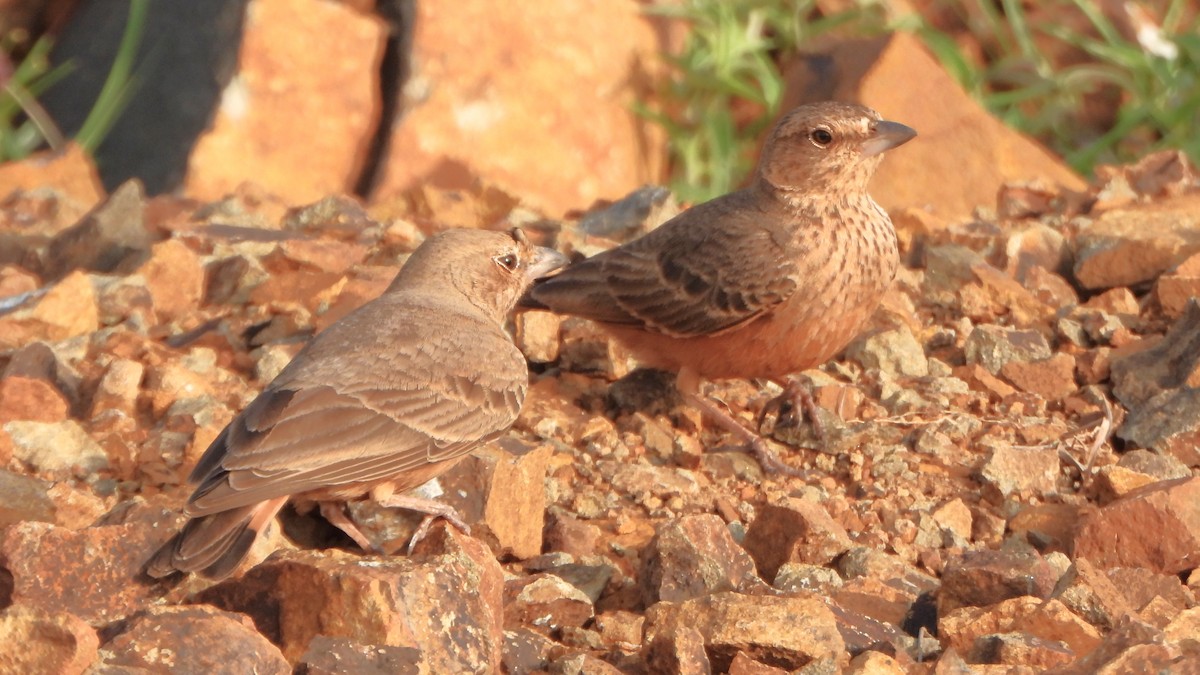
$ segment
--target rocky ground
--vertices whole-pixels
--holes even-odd
[[[517,317],[513,332],[531,362],[531,393],[515,429],[444,476],[440,492],[472,525],[472,537],[439,525],[410,557],[402,552],[416,519],[361,502],[350,506],[355,521],[395,555],[365,555],[314,514],[289,511],[255,549],[247,572],[215,585],[193,577],[154,584],[139,574],[142,563],[180,524],[188,470],[219,431],[313,334],[384,288],[407,253],[445,223],[525,227],[533,239],[586,255],[650,228],[677,208],[665,191],[643,191],[611,208],[564,221],[543,218],[503,192],[419,190],[386,209],[336,197],[298,208],[247,187],[215,203],[144,195],[127,183],[92,210],[70,181],[13,192],[0,205],[0,640],[0,672],[517,673],[860,673],[1183,672],[1200,668],[1200,477],[1200,192],[1191,166],[1170,152],[1106,172],[1084,193],[1013,184],[970,219],[945,227],[910,209],[894,213],[905,265],[869,331],[811,377],[829,434],[817,444],[806,425],[767,420],[781,456],[820,477],[809,481],[763,473],[752,456],[678,402],[669,377],[643,370],[589,323],[535,312]],[[710,384],[709,393],[750,424],[775,386],[737,380]]]

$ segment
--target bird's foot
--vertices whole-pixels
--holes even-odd
[[[345,513],[343,502],[323,501],[318,504],[323,518],[351,538],[362,550],[371,552],[382,553],[381,549],[370,540]]]
[[[470,535],[470,528],[453,507],[435,500],[407,495],[391,495],[377,500],[380,505],[389,508],[403,508],[425,514],[425,516],[410,539],[407,549],[408,554],[411,555],[417,544],[426,537],[433,522],[439,518],[444,519],[465,534]]]
[[[764,471],[770,473],[776,473],[810,479],[809,472],[792,467],[781,460],[769,447],[767,442],[761,435],[746,427],[718,406],[699,394],[684,393],[691,404],[719,426],[738,437],[748,449],[754,453]]]
[[[766,402],[757,417],[757,429],[761,435],[764,422],[773,412],[776,416],[776,425],[799,424],[806,416],[810,421],[815,438],[820,444],[826,437],[826,431],[811,391],[811,383],[800,377],[792,377],[787,380],[782,393]]]

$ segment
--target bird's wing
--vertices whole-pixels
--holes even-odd
[[[414,468],[456,457],[501,434],[517,419],[528,379],[524,361],[505,337],[495,335],[498,344],[480,354],[477,343],[470,350],[452,348],[451,343],[430,341],[399,343],[394,353],[405,356],[385,364],[394,371],[368,379],[355,372],[355,360],[342,360],[340,375],[328,375],[326,384],[307,382],[303,372],[277,380],[232,421],[207,450],[191,476],[199,484],[189,503],[187,513],[193,517],[318,488],[384,479]]]
[[[567,270],[536,285],[530,292],[531,299],[552,310],[613,324],[630,325],[676,337],[713,335],[736,327],[770,311],[794,293],[799,285],[795,256],[789,254],[790,230],[770,214],[718,199],[689,209],[644,237],[571,266]]]

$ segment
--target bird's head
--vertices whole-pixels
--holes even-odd
[[[865,192],[867,184],[880,162],[883,153],[912,139],[917,134],[913,129],[900,123],[883,120],[877,112],[861,105],[835,102],[822,102],[800,106],[785,114],[776,125],[763,147],[758,169],[761,179],[777,190],[826,193]]]
[[[552,249],[534,246],[519,227],[507,232],[466,229],[449,229],[430,237],[409,257],[389,289],[424,290],[459,294],[497,320],[502,321],[512,310],[517,300],[534,281],[564,266],[569,261],[564,255]]]

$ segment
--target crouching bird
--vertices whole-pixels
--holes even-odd
[[[449,505],[401,494],[445,472],[474,448],[505,433],[518,416],[528,386],[528,365],[503,327],[516,302],[533,280],[564,265],[567,259],[555,251],[531,245],[519,228],[509,233],[451,229],[428,239],[409,258],[385,292],[319,333],[214,440],[188,478],[197,485],[183,512],[192,519],[148,561],[146,571],[151,577],[194,571],[216,580],[232,574],[260,532],[291,496],[317,501],[324,516],[367,550],[372,545],[343,512],[343,501],[368,495],[384,506],[409,508],[427,514],[413,541],[421,538],[435,517],[443,517],[465,530],[465,525]]]
[[[534,285],[519,304],[595,320],[627,346],[643,365],[676,371],[679,390],[693,406],[752,446],[764,467],[802,475],[777,459],[760,436],[699,394],[700,378],[768,378],[785,386],[785,394],[767,407],[789,405],[812,414],[814,405],[805,385],[788,376],[828,361],[862,330],[895,276],[898,264],[897,239],[889,216],[868,194],[867,185],[886,151],[911,140],[917,133],[903,124],[882,120],[877,112],[859,105],[827,102],[799,106],[783,116],[766,139],[755,175],[744,188],[690,208],[640,238],[577,263],[557,275]]]

